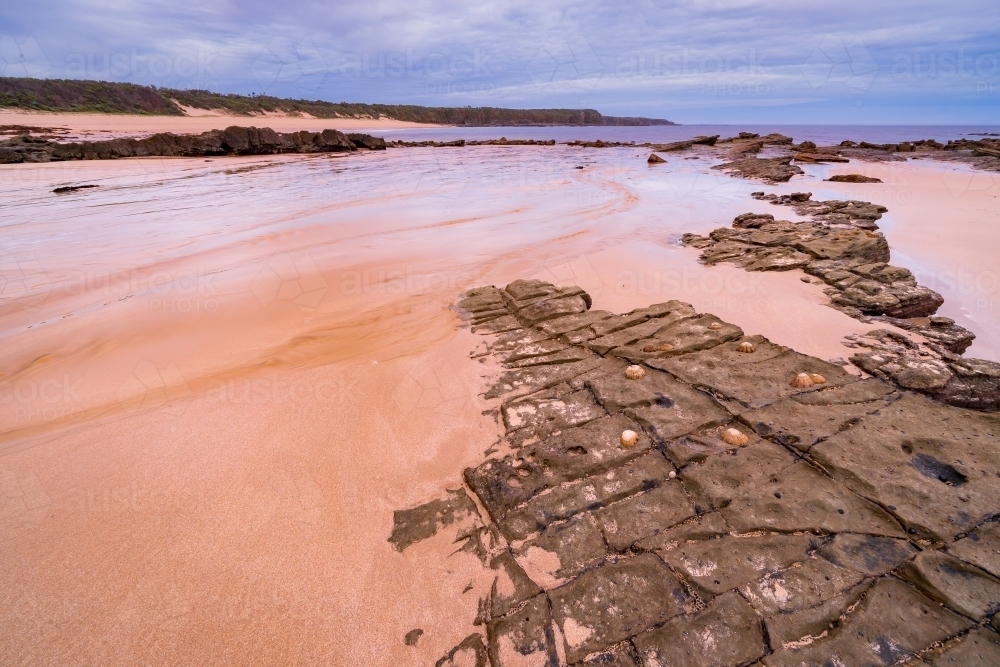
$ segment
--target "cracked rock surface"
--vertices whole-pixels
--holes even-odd
[[[474,357],[490,357],[505,366],[483,393],[495,400],[505,435],[495,454],[463,475],[479,515],[458,538],[497,575],[492,591],[480,604],[481,633],[472,635],[442,660],[462,651],[495,667],[522,665],[702,666],[719,665],[995,665],[1000,639],[994,629],[1000,606],[1000,456],[1000,415],[966,412],[878,378],[860,379],[837,366],[777,345],[673,301],[620,315],[589,311],[590,298],[577,288],[561,288],[538,281],[517,281],[503,289],[488,286],[465,294],[458,307],[487,340]],[[441,500],[398,513],[393,542],[402,545],[471,512],[471,500],[455,490]],[[794,387],[790,381],[803,371],[826,379],[810,387]],[[628,364],[640,365],[645,374],[625,375]],[[747,340],[756,348],[751,354],[735,351]]]

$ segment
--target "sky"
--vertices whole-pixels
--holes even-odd
[[[610,2],[401,0],[327,2],[221,1],[199,3],[153,0],[33,0],[0,2],[0,75],[125,81],[155,86],[336,101],[443,106],[497,106],[519,108],[594,108],[605,114],[664,118],[683,123],[1000,124],[1000,13],[993,1],[825,2],[796,1]]]

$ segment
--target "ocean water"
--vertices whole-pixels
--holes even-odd
[[[797,142],[808,140],[820,144],[835,144],[845,140],[866,141],[873,143],[894,143],[924,139],[934,139],[942,143],[963,138],[977,138],[975,133],[1000,133],[1000,125],[787,125],[689,125],[626,127],[615,126],[589,127],[503,127],[473,128],[457,127],[389,130],[379,131],[386,139],[415,140],[494,139],[502,136],[508,139],[553,139],[559,142],[578,140],[591,141],[597,140],[644,143],[663,143],[688,139],[701,135],[719,135],[723,138],[737,135],[741,132],[753,132],[762,135],[778,133],[790,136]]]

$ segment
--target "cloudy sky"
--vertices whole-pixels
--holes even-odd
[[[1000,13],[993,1],[827,2],[744,1],[660,2],[651,0],[564,3],[551,0],[470,3],[451,0],[292,2],[218,0],[196,7],[173,0],[33,0],[1,3],[0,14],[0,67],[4,76],[100,79],[237,93],[261,93],[311,99],[432,105],[595,108],[606,114],[660,117],[682,122],[881,123],[1000,123]]]

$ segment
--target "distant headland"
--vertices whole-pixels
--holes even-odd
[[[317,118],[388,119],[420,123],[477,127],[504,126],[632,126],[675,125],[664,119],[606,116],[593,109],[510,109],[490,107],[430,107],[414,105],[395,105],[299,100],[260,95],[221,94],[203,90],[181,90],[125,83],[85,80],[44,79],[0,77],[0,107],[36,111],[184,116],[207,111],[220,111],[231,115],[262,116],[274,113]]]

